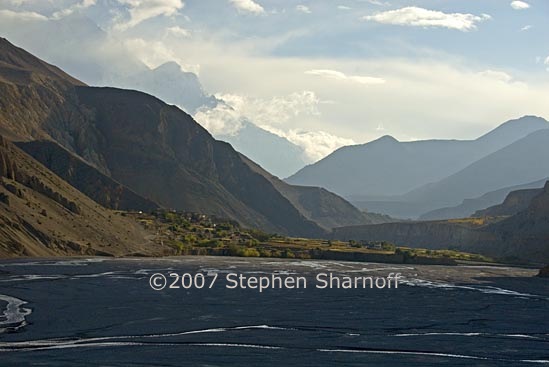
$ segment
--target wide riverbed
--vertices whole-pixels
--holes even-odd
[[[533,277],[537,271],[530,269],[490,266],[416,266],[346,262],[207,257],[176,257],[159,259],[20,259],[0,261],[0,366],[279,366],[526,366],[549,365],[549,280]],[[318,289],[315,280],[319,273],[353,277],[387,277],[398,273],[402,276],[397,288]],[[251,277],[306,277],[308,288],[256,289],[227,288],[226,276],[231,273]],[[169,289],[173,274],[204,274],[205,286],[201,289],[194,288]],[[170,283],[161,291],[151,289],[151,278],[155,274],[163,274]],[[211,281],[216,273],[219,277],[210,289]],[[161,279],[152,282],[161,286]]]

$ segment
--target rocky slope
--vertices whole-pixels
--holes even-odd
[[[107,177],[123,185],[138,195],[163,207],[200,212],[235,219],[245,226],[261,228],[271,232],[312,237],[322,236],[325,232],[321,225],[309,219],[265,177],[251,169],[239,153],[226,143],[217,141],[190,116],[174,106],[170,106],[156,98],[140,92],[111,88],[95,88],[86,86],[6,41],[1,39],[0,54],[6,68],[0,70],[0,120],[0,127],[13,139],[20,141],[51,140],[82,159]],[[75,187],[89,193],[91,189],[81,180],[74,180]],[[350,219],[357,210],[350,206],[351,213],[343,213]],[[345,223],[345,219],[333,218],[337,224]],[[18,77],[20,72],[27,77]],[[63,177],[69,177],[58,170]]]
[[[116,256],[138,254],[159,255],[163,253],[161,248],[147,240],[148,234],[135,222],[125,218],[99,205],[62,180],[38,162],[4,138],[0,136],[0,257],[21,256],[88,255],[109,255]]]
[[[544,189],[526,189],[524,190],[518,190],[510,192],[502,203],[485,209],[476,211],[473,215],[473,217],[487,217],[510,216],[518,213],[521,211],[526,210],[534,198],[540,194]]]
[[[22,149],[68,183],[98,203],[107,208],[118,210],[133,210],[150,211],[159,207],[158,204],[137,194],[125,186],[115,181],[111,178],[103,174],[83,160],[52,141],[33,141],[31,142],[23,142],[16,144]]]
[[[350,240],[387,241],[398,245],[418,248],[439,249],[443,248],[458,249],[462,248],[471,243],[476,243],[482,240],[487,241],[494,241],[496,237],[489,233],[482,232],[482,227],[465,223],[446,221],[424,221],[422,222],[413,222],[391,223],[372,225],[344,227],[335,229],[332,235],[334,239],[343,240]]]
[[[283,138],[261,128],[248,121],[241,121],[241,127],[235,134],[224,134],[214,136],[218,139],[230,143],[237,151],[250,158],[264,169],[280,178],[287,177],[306,165],[304,150],[300,147]]]
[[[393,219],[389,217],[376,214],[362,212],[347,201],[323,188],[304,186],[290,185],[281,180],[277,177],[264,170],[257,164],[246,157],[241,156],[251,169],[263,176],[271,182],[305,217],[317,223],[326,230],[347,225],[354,225],[383,223],[393,221]]]

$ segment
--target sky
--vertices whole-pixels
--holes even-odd
[[[549,0],[467,0],[208,0],[0,0],[0,33],[49,61],[61,60],[56,55],[85,53],[109,55],[112,65],[122,72],[130,67],[124,63],[130,54],[152,68],[168,61],[176,61],[185,70],[197,73],[206,91],[226,101],[233,110],[200,111],[194,117],[215,134],[234,133],[239,127],[232,122],[236,114],[303,147],[312,161],[319,159],[340,146],[367,142],[384,135],[391,135],[402,141],[438,138],[468,139],[477,137],[507,120],[526,115],[537,115],[549,119]],[[32,27],[55,26],[68,19],[87,19],[90,23],[75,21],[63,32],[51,31],[47,37],[60,39],[55,49],[40,47],[39,37]],[[91,36],[96,25],[106,36],[95,40],[94,46],[85,51],[77,49]]]

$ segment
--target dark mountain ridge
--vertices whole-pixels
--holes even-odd
[[[39,140],[50,140],[60,145],[68,152],[82,158],[89,167],[100,171],[93,177],[99,177],[99,173],[122,185],[140,197],[164,207],[205,213],[237,220],[245,226],[260,228],[271,232],[312,237],[322,236],[326,230],[305,215],[263,175],[255,172],[229,144],[216,140],[187,114],[179,109],[145,93],[123,89],[89,87],[2,39],[0,52],[5,63],[16,60],[14,67],[21,68],[33,77],[22,80],[10,80],[11,73],[0,73],[0,126],[13,140],[25,142]],[[85,182],[73,180],[77,188],[94,196]],[[39,149],[30,151],[43,158],[46,153]],[[58,174],[69,179],[68,174],[57,169]],[[32,69],[24,69],[25,65],[31,65]],[[336,218],[338,224],[345,222]]]

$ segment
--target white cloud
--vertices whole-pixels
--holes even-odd
[[[41,14],[35,12],[23,11],[17,12],[19,11],[5,10],[0,10],[0,17],[15,20],[28,21],[39,20],[44,21],[49,19],[45,16]]]
[[[304,5],[297,5],[296,8],[296,10],[303,13],[310,14],[311,12],[310,8]]]
[[[305,72],[305,74],[317,76],[326,78],[334,80],[354,82],[355,83],[367,85],[374,85],[383,84],[386,82],[383,78],[364,76],[349,76],[341,72],[333,70],[325,69],[314,69]]]
[[[244,118],[237,110],[226,104],[221,103],[212,109],[203,108],[197,111],[193,117],[199,123],[213,135],[216,136],[226,135],[233,136],[237,135],[243,126]]]
[[[184,71],[192,72],[199,75],[200,71],[200,65],[189,63],[184,54],[180,56],[174,48],[161,41],[149,41],[139,38],[125,40],[123,44],[125,48],[150,68],[155,68],[166,62],[174,61],[180,65]]]
[[[80,2],[72,5],[62,10],[54,12],[52,16],[54,19],[58,19],[63,17],[68,16],[79,10],[86,9],[96,4],[96,0],[83,0]]]
[[[523,1],[512,1],[510,4],[511,7],[516,10],[522,10],[530,8],[530,5],[527,3]]]
[[[390,6],[390,3],[388,2],[384,2],[377,0],[366,0],[368,3],[379,6]]]
[[[277,96],[269,98],[254,98],[240,95],[230,94],[221,94],[216,96],[224,101],[243,116],[260,126],[274,126],[283,124],[295,118],[302,116],[319,116],[318,105],[320,101],[313,91],[303,91],[301,92],[295,92],[285,96]]]
[[[190,31],[179,26],[173,26],[166,29],[166,30],[168,34],[179,37],[189,37],[190,35]]]
[[[133,27],[146,20],[152,18],[159,16],[174,16],[178,11],[184,7],[184,2],[181,0],[118,0],[119,3],[127,7],[131,18],[128,21],[116,24],[115,27],[120,30],[124,30]]]
[[[483,14],[479,16],[471,14],[461,13],[447,13],[416,7],[406,7],[400,9],[387,11],[368,16],[364,16],[362,19],[368,21],[373,21],[384,24],[421,27],[442,27],[466,32],[477,29],[477,24],[491,18],[488,14]]]
[[[544,63],[547,67],[547,71],[549,71],[549,55],[544,61]]]
[[[522,26],[521,31],[527,31],[531,29],[532,27],[532,25],[527,25],[523,27]]]
[[[218,104],[214,109],[202,109],[193,117],[214,135],[235,135],[241,129],[243,120],[248,120],[259,126],[270,129],[283,124],[295,118],[302,116],[319,116],[318,108],[319,100],[313,92],[307,91],[292,93],[286,96],[278,96],[267,99],[257,98],[234,94],[216,94],[216,97],[225,103]]]
[[[340,5],[336,7],[338,8],[336,9],[343,10],[351,10],[351,7]]]
[[[513,77],[507,73],[502,71],[489,70],[485,70],[485,71],[480,72],[477,74],[483,77],[488,78],[502,82],[507,83],[511,82],[513,79]]]
[[[260,14],[265,12],[263,7],[257,3],[252,0],[230,0],[231,4],[238,10],[242,12],[246,12],[254,14]]]
[[[251,121],[258,126],[277,135],[285,138],[294,144],[303,148],[308,162],[314,162],[324,157],[343,145],[355,144],[353,140],[340,137],[324,131],[306,131],[302,129],[288,128],[295,121],[306,116],[319,116],[318,106],[320,102],[318,98],[312,91],[302,91],[283,96],[274,97],[267,99],[254,98],[232,94],[219,94],[215,96],[224,101],[213,109],[201,109],[193,117],[214,136],[231,135],[237,135],[245,121]]]
[[[309,162],[315,162],[325,157],[337,149],[343,146],[353,145],[357,143],[351,139],[348,139],[337,136],[324,131],[306,131],[298,129],[291,129],[287,132],[277,129],[269,129],[268,127],[264,127],[265,129],[285,138],[294,144],[303,148]]]

